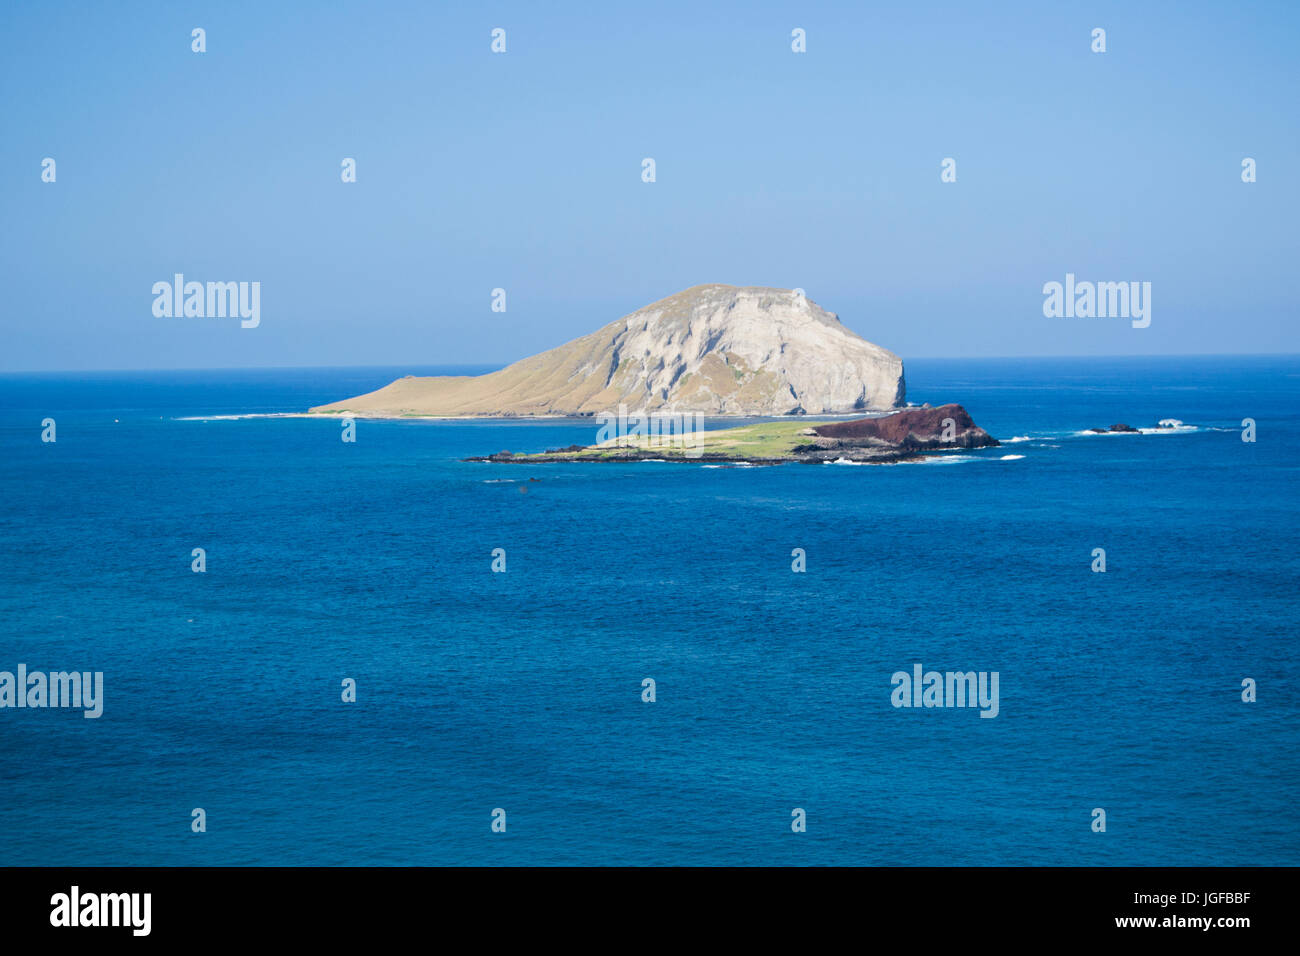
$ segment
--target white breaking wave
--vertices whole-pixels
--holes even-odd
[[[295,418],[322,417],[308,415],[304,413],[252,413],[248,414],[213,415],[193,416],[184,416],[172,418],[175,421],[221,421],[266,418]]]
[[[1158,427],[1139,427],[1136,432],[1110,431],[1095,432],[1090,430],[1085,430],[1074,433],[1076,437],[1097,437],[1117,435],[1131,435],[1135,434],[1152,435],[1188,434],[1200,431],[1198,426],[1181,425],[1183,426],[1162,428]]]
[[[1018,454],[1011,454],[1002,456],[999,460],[1006,461],[1023,459],[1026,456]]]

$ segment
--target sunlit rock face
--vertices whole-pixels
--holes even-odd
[[[380,415],[596,415],[624,405],[633,410],[668,411],[736,416],[770,416],[886,410],[904,403],[903,363],[897,355],[866,340],[840,323],[839,318],[794,291],[704,284],[650,304],[590,334],[487,375],[425,378],[406,377],[372,393],[313,409],[317,412],[346,412]]]

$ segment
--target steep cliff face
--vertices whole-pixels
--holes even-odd
[[[510,415],[591,415],[616,411],[620,403],[632,411],[702,412],[709,415],[768,416],[890,409],[905,401],[903,366],[899,357],[845,328],[836,317],[795,292],[768,288],[707,285],[694,287],[647,306],[588,335],[488,375],[468,377],[403,378],[370,394],[311,409],[316,412],[388,415],[483,416]]]

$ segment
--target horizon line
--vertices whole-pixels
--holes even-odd
[[[185,366],[134,368],[121,368],[9,369],[0,371],[0,375],[117,373],[132,372],[195,372],[362,369],[396,369],[405,367],[461,369],[491,367],[492,371],[504,369],[524,359],[516,359],[501,364],[485,362],[374,364],[314,365]],[[905,367],[908,361],[957,361],[1060,360],[1230,358],[1283,358],[1300,357],[1300,352],[1190,352],[1192,353],[1064,355],[1056,354],[1037,355],[937,356],[917,356],[902,359]]]

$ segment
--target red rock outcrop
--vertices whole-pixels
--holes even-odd
[[[848,445],[881,443],[900,448],[911,449],[957,447],[972,448],[998,446],[999,442],[977,425],[961,404],[948,404],[936,407],[917,407],[904,409],[886,416],[815,425],[813,430],[818,439],[829,439]]]

